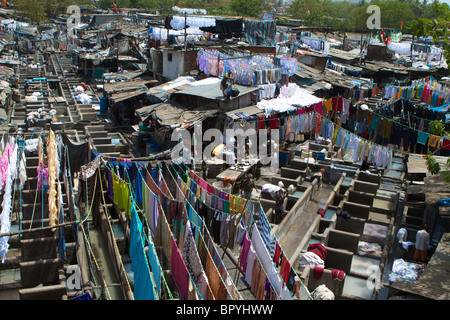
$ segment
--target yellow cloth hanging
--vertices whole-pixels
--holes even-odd
[[[431,133],[428,141],[428,146],[435,147],[436,147],[440,139],[440,137],[439,136],[431,135]]]
[[[47,146],[48,170],[48,175],[49,187],[48,194],[49,214],[50,226],[55,226],[58,214],[56,200],[57,191],[56,188],[56,151],[57,153],[54,133],[50,128],[50,132]],[[52,231],[55,231],[55,228],[52,228]]]
[[[340,128],[337,126],[335,126],[333,137],[333,143],[335,144],[337,139],[338,133]]]
[[[327,111],[332,111],[332,99],[330,99],[328,100],[323,102],[323,104],[325,107]]]
[[[235,196],[231,195],[230,196],[229,203],[230,213],[234,214],[235,212]]]

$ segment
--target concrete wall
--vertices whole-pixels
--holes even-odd
[[[327,256],[325,260],[325,268],[332,269],[338,269],[343,271],[347,274],[350,273],[353,254],[352,252],[347,251],[340,249],[324,246],[327,251]]]
[[[378,185],[379,184],[362,181],[355,180],[353,190],[372,194],[376,194],[378,189]]]
[[[358,249],[360,235],[340,230],[332,229],[328,229],[328,234],[323,244],[329,247],[347,250],[354,253],[357,253]]]
[[[67,289],[65,271],[63,268],[59,268],[57,275],[57,284],[50,285],[44,286],[40,286],[32,288],[23,288],[19,290],[19,299],[22,300],[67,300]]]
[[[364,172],[359,172],[357,179],[357,180],[369,182],[379,184],[381,180],[381,176],[380,175],[368,174]]]
[[[23,261],[28,261],[32,260],[45,259],[56,258],[57,250],[58,243],[56,237],[45,237],[47,238],[25,239],[21,239],[21,252]]]
[[[370,206],[368,205],[351,202],[347,201],[343,201],[343,210],[347,211],[351,216],[351,217],[355,217],[367,220],[369,216]]]
[[[350,232],[356,234],[362,235],[364,230],[365,220],[357,218],[355,218],[345,219],[339,216],[336,219],[335,229],[347,232]]]
[[[163,68],[162,75],[167,78],[171,80],[172,80],[183,74],[184,70],[184,55],[182,51],[163,51]],[[172,57],[171,61],[169,61],[169,55],[173,56]]]
[[[290,227],[297,217],[303,213],[303,209],[307,204],[313,196],[318,189],[317,180],[315,180],[305,191],[285,217],[278,226],[277,231],[276,229],[277,233],[276,237],[281,240],[286,234]]]
[[[335,294],[335,299],[338,300],[342,293],[344,281],[338,280],[332,278],[331,270],[324,269],[321,277],[317,279],[314,275],[314,269],[307,265],[300,276],[302,281],[310,292],[314,291],[318,286],[323,284]]]
[[[287,188],[291,185],[292,185],[296,188],[298,184],[301,177],[299,177],[295,179],[284,177],[278,177],[274,176],[273,178],[272,176],[272,184],[277,185],[278,185],[279,181],[283,182],[284,186]]]
[[[298,179],[296,180],[300,181],[300,177],[306,177],[306,171],[287,167],[282,167],[281,170],[281,176],[287,178],[294,179]]]
[[[274,200],[262,199],[261,197],[260,202],[263,208],[264,212],[266,212],[270,209],[273,209],[275,206],[275,202]],[[268,221],[271,222],[271,220]]]
[[[348,201],[351,202],[365,205],[370,206],[372,206],[373,202],[373,194],[368,194],[368,193],[351,190],[348,190]]]
[[[32,287],[36,286],[40,284],[57,284],[58,278],[58,272],[63,266],[64,261],[58,258],[56,259],[48,259],[38,260],[26,262],[21,262],[20,265],[21,279],[23,287]]]
[[[124,296],[128,300],[133,300],[133,294],[130,288],[126,283],[128,282],[126,272],[123,268],[122,262],[121,255],[117,246],[113,245],[116,240],[112,232],[110,223],[108,221],[105,213],[102,213],[100,217],[101,219],[101,226],[102,232],[106,239],[107,239],[108,249],[109,254],[112,260],[112,264],[117,277],[122,285],[121,286],[122,292]]]
[[[297,248],[289,259],[296,265],[298,264],[298,257],[300,253],[306,246],[313,234],[318,232],[321,226],[321,222],[326,222],[328,227],[332,222],[331,220],[322,219],[317,213],[314,217],[310,227],[300,243]],[[328,207],[332,202],[336,194],[345,178],[345,173],[339,180],[331,192],[322,208],[326,211]],[[320,234],[315,234],[315,238],[320,239],[324,239],[324,236]],[[317,186],[317,181],[314,181],[312,185]],[[311,187],[310,185],[307,190]],[[279,239],[281,238],[277,236]],[[281,235],[284,236],[285,234]]]

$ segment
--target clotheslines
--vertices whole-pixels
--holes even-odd
[[[344,157],[348,156],[347,160],[356,161],[361,161],[365,159],[380,167],[390,168],[393,156],[393,149],[373,142],[358,135],[336,124],[321,114],[314,110],[314,112],[320,119],[324,119],[326,124],[327,123],[333,124],[331,130],[328,130],[328,138],[332,137],[331,139],[335,145],[340,146],[346,151],[349,150],[354,151],[347,156],[345,154]],[[320,128],[316,121],[316,128]]]
[[[152,40],[167,41],[171,35],[172,36],[177,37],[180,42],[188,41],[187,42],[193,41],[197,41],[205,34],[198,27],[192,26],[185,29],[177,30],[170,30],[165,28],[157,27],[153,27],[149,29],[149,33],[151,36]],[[186,34],[186,39],[184,38]]]
[[[160,203],[161,208],[159,209],[160,213],[164,212],[163,209],[160,209],[163,207],[162,200],[160,197],[161,196],[158,196],[158,200]],[[149,230],[154,229],[155,233],[156,231],[156,226],[152,227],[152,224],[150,220],[149,226]],[[157,186],[154,182],[153,185],[153,190],[155,190],[154,188],[158,187]],[[128,173],[128,171],[126,170],[123,171]],[[133,196],[137,199],[136,195]],[[147,177],[149,177],[149,174],[147,174]],[[161,216],[161,214],[160,215],[157,216]],[[164,215],[164,214],[162,215],[163,217]],[[182,203],[184,202],[179,202]],[[163,181],[162,179],[161,181]]]
[[[433,109],[419,105],[414,105],[409,101],[402,98],[390,104],[380,108],[374,110],[374,112],[378,113],[388,118],[399,118],[405,121],[406,117],[409,123],[404,125],[409,127],[414,128],[411,124],[416,125],[415,129],[421,131],[426,131],[432,133],[429,123],[434,120],[440,120],[445,122],[445,112],[439,111],[434,111]],[[397,121],[397,119],[395,121],[401,124],[403,123]]]
[[[450,92],[446,92],[441,90],[435,89],[425,84],[416,84],[418,85],[404,86],[398,86],[390,85],[386,86],[385,94],[384,98],[387,99],[395,97],[395,99],[404,98],[408,100],[419,99],[434,107],[438,107],[447,103],[450,99]]]
[[[303,37],[300,38],[301,42],[305,44],[318,51],[322,51],[327,55],[329,51],[330,47],[330,43],[327,41],[326,41],[319,39],[308,37],[303,36]]]
[[[338,72],[349,73],[347,74],[358,76],[359,72],[351,69],[344,65],[339,64],[334,62],[330,59],[328,59],[326,64],[326,68],[329,68]]]
[[[260,209],[260,216],[261,220],[258,220],[258,223],[255,222],[252,215],[249,217],[252,218],[254,224],[257,224],[264,240],[267,241],[271,240],[272,244],[270,245],[266,242],[267,248],[273,259],[274,251],[274,247],[278,245],[275,238],[271,234],[271,229],[264,212],[263,212],[261,204],[257,200],[256,204]],[[186,168],[188,171],[188,175],[196,180],[196,179],[200,179],[193,171]],[[294,277],[296,272],[291,269],[290,276]],[[255,206],[250,206],[249,210],[252,212],[251,208],[255,208]],[[286,284],[288,282],[284,279]],[[281,249],[279,247],[279,252]]]
[[[438,81],[438,80],[431,76],[427,76],[427,77],[421,79],[413,80],[411,81],[411,85],[414,86],[422,85],[426,85],[431,88],[438,90],[438,92],[449,93],[450,93],[450,86],[446,84],[444,84]]]
[[[378,146],[386,148],[396,153],[403,154],[407,154],[410,156],[423,158],[423,156],[418,154],[412,153],[407,152],[396,149],[386,146],[384,146],[375,142],[368,140],[365,138],[361,137],[354,133],[342,127],[328,119],[325,119],[331,122],[336,126],[339,128],[351,133],[356,136],[363,140]],[[324,116],[322,115],[320,116],[324,118]]]
[[[187,201],[175,201],[181,205],[183,205],[185,211],[189,213],[188,217],[192,224],[196,225],[199,232],[195,232],[196,243],[198,243],[199,239],[201,240],[202,230],[205,231],[207,230],[202,227],[203,225],[202,220],[194,210],[190,210],[186,206],[190,203]],[[217,269],[225,271],[222,275],[229,276],[223,263],[219,264],[218,263],[217,259],[214,259],[214,263],[216,264]],[[239,294],[238,294],[236,289],[233,284],[232,286],[228,288],[229,290],[234,289],[232,292],[232,296],[240,298]],[[175,225],[173,231],[175,235],[181,232],[181,229]],[[163,183],[165,180],[161,173],[161,168],[159,171],[160,183]],[[174,237],[182,239],[182,234],[180,234],[180,237]],[[156,183],[152,185],[156,188]],[[214,249],[214,253],[218,250]],[[225,287],[225,280],[223,284]],[[174,199],[171,200],[174,201]],[[178,229],[178,233],[177,230],[175,230]]]
[[[185,183],[180,177],[179,172],[174,168],[170,169],[167,164],[166,162],[166,167],[176,186],[177,190],[177,198],[178,198],[183,194],[187,197],[188,197],[188,201],[183,202],[186,204],[189,204],[191,207],[193,212],[195,212],[195,210],[191,203],[192,202],[196,203],[195,202],[197,198],[199,205],[203,206],[207,205],[206,204],[203,199],[197,197],[197,195],[193,193],[193,192]],[[226,274],[227,278],[229,275],[226,269],[221,260],[217,254],[217,259],[214,259],[215,261],[220,259],[221,265],[217,265],[218,268],[224,270]],[[212,239],[212,236],[210,234],[209,227],[208,229],[207,227],[203,229],[205,233],[208,237],[208,239]],[[227,242],[225,245],[221,244],[226,248],[229,244],[233,244],[229,242],[232,238],[234,242],[234,239],[231,237],[229,237],[230,240],[223,240]],[[177,178],[173,177],[172,171],[177,174]],[[234,295],[238,294],[235,288],[235,286],[232,291],[232,292],[236,293]],[[222,226],[224,226],[225,225],[225,221],[229,221],[227,220],[222,220]],[[220,230],[222,235],[222,230],[229,229],[227,228],[222,228],[221,226]],[[181,189],[184,184],[185,190],[185,192]],[[188,192],[192,195],[191,196],[187,196],[187,192]],[[240,220],[240,215],[235,215],[236,218],[237,216]],[[214,252],[217,253],[217,251],[215,248]],[[222,272],[222,277],[224,274],[224,272]],[[235,221],[239,222],[239,219]],[[181,168],[180,166],[181,171],[183,172]],[[229,222],[228,225],[230,225]]]
[[[270,229],[269,227],[265,229],[263,234],[266,236],[262,237],[267,240],[268,239],[273,238],[270,234]],[[287,292],[285,291],[286,292],[280,291],[284,289],[278,286],[277,290],[278,294],[287,298]],[[269,271],[267,270],[272,270],[269,263],[268,263],[266,258],[266,262],[264,270],[266,270],[267,273]],[[272,274],[272,284],[277,283],[276,276],[278,275],[275,273],[276,274]],[[264,221],[265,215],[263,211],[261,211],[260,221]],[[189,169],[188,175],[191,177],[196,177],[194,173],[190,170]],[[253,216],[250,210],[250,217],[248,218],[252,218],[253,222],[253,224],[255,227],[257,223],[253,220]],[[253,228],[252,236],[253,235],[255,234],[255,228]],[[285,285],[287,281],[287,279],[282,279],[285,281]],[[258,233],[259,232],[263,231],[260,229],[258,229]],[[260,254],[264,255],[264,252],[260,252]],[[268,221],[265,225],[269,226]],[[272,261],[273,257],[268,260]],[[292,268],[292,270],[295,275],[295,270],[294,272]],[[269,254],[270,256],[270,252],[268,252]],[[217,210],[217,209],[218,208],[214,209]],[[259,209],[262,210],[262,209],[263,208]],[[255,236],[258,237],[258,236],[259,235]],[[272,254],[273,256],[273,251]]]
[[[279,57],[274,60],[273,58],[261,55],[254,55],[250,56],[236,52],[232,54],[226,54],[217,50],[211,49],[198,51],[196,63],[199,67],[200,71],[204,72],[206,75],[221,76],[225,75],[228,71],[232,72],[235,83],[254,86],[264,84],[278,82],[283,79],[283,75],[291,75],[296,72],[298,60],[288,57]]]
[[[140,245],[140,241],[144,242],[145,241],[140,235],[143,233],[142,228],[136,228],[136,225],[133,225],[135,234],[134,240],[137,241],[132,245],[130,245],[130,253],[134,250],[139,263],[136,263],[131,266],[135,268],[135,273],[140,273],[138,278],[135,274],[135,279],[139,278],[143,279],[137,287],[135,287],[135,293],[138,299],[149,299],[153,300],[156,299],[155,295],[149,295],[151,292],[148,287],[153,287],[152,279],[147,276],[149,267],[147,262],[143,262],[148,260],[142,257],[142,252],[135,248]],[[130,219],[136,219],[135,215],[137,211],[135,201],[137,198],[134,190],[131,186],[130,182],[127,182],[120,177],[110,168],[109,172],[113,175],[112,179],[120,180],[125,187],[128,187],[131,193],[128,190],[128,196],[122,197],[128,200],[129,198],[129,206],[124,208],[117,199],[113,199],[114,202],[119,205],[119,209],[126,211],[127,215]],[[154,267],[152,271],[154,277],[157,270],[154,269],[161,265],[160,264],[156,257],[157,257],[156,252],[149,251],[152,256],[152,263]],[[145,214],[142,214],[148,228],[146,229],[155,231],[152,227],[151,223],[149,223],[148,218]],[[153,242],[151,233],[148,237],[149,249]],[[167,285],[162,270],[159,273],[167,287]],[[111,180],[108,179],[108,192],[111,192]],[[123,188],[114,187],[114,196],[118,191]],[[165,215],[159,215],[158,213],[156,219],[161,222],[161,218]],[[126,173],[129,181],[128,171],[124,169],[124,174]],[[139,227],[139,219],[135,220],[135,222]],[[177,248],[175,244],[172,248],[177,252]],[[153,205],[159,205],[154,200]],[[160,285],[157,287],[160,295]],[[142,270],[142,266],[146,266],[146,269]],[[159,198],[156,197],[153,199],[159,201]],[[145,212],[145,207],[144,210],[139,209],[139,211]],[[153,221],[154,227],[156,227],[155,221]],[[157,279],[156,284],[161,283]],[[193,285],[197,291],[198,291],[194,283]],[[162,211],[160,207],[159,209],[160,213]],[[181,297],[186,299],[186,296]]]
[[[375,117],[376,122],[373,126],[374,131],[377,127],[378,119],[390,121],[390,125],[394,124],[411,130],[423,136],[426,132],[394,120],[391,120],[383,115],[377,114],[381,109],[390,107],[391,105],[374,110],[364,109],[360,106],[357,106],[355,118],[360,120],[352,122],[353,131],[360,131],[361,134],[365,130],[364,121],[368,121],[365,125],[370,127],[373,122],[372,118]],[[343,97],[335,97],[324,101],[315,102],[315,106],[314,109],[322,114],[328,111],[336,111],[341,113],[340,120],[344,123],[348,122],[351,102]],[[273,110],[265,110],[267,111],[271,111],[270,121],[275,121],[292,117],[292,114],[285,116],[280,116],[281,113],[286,112],[291,113],[305,108],[296,106],[291,106],[290,108],[286,109]],[[244,121],[248,123],[254,123],[260,121],[261,119],[255,117]],[[259,102],[258,105],[268,104],[269,106],[272,100]],[[396,104],[399,100],[391,104]]]
[[[13,183],[17,179],[18,183],[19,199],[21,204],[22,191],[28,176],[27,174],[25,152],[30,152],[30,150],[38,151],[38,168],[43,168],[43,160],[46,155],[48,163],[50,169],[47,174],[46,185],[49,186],[48,206],[49,210],[49,225],[54,232],[58,220],[58,226],[64,223],[64,203],[61,190],[61,183],[58,179],[60,172],[60,165],[59,161],[61,154],[62,145],[61,140],[55,137],[54,133],[50,130],[47,145],[46,154],[42,142],[42,133],[37,139],[33,139],[34,134],[22,145],[21,138],[8,134],[3,134],[0,143],[0,192],[3,191],[2,206],[3,209],[0,216],[1,228],[0,233],[5,235],[0,238],[0,255],[4,263],[9,247],[9,233],[11,226],[11,216],[12,204],[15,200],[16,192],[13,193]],[[59,235],[58,250],[61,257],[65,259],[65,250],[64,237],[59,229]],[[40,184],[42,188],[36,188],[36,196],[40,189],[43,193],[44,191],[42,187],[43,183],[42,178],[38,176],[38,185]],[[44,226],[44,205],[42,208],[42,229]],[[19,223],[19,233],[22,233],[22,225]],[[34,221],[34,209],[30,220]],[[31,146],[30,140],[36,145]]]

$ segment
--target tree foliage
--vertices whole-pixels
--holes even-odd
[[[306,25],[316,26],[321,25],[349,31],[367,29],[366,23],[368,16],[367,11],[368,5],[375,5],[379,6],[381,14],[381,28],[388,28],[399,29],[403,20],[403,32],[410,32],[412,23],[420,18],[429,19],[434,19],[438,16],[433,8],[433,4],[424,4],[423,2],[414,0],[376,0],[366,1],[362,0],[357,3],[351,2],[346,0],[337,2],[330,0],[294,0],[288,10],[288,13],[295,18],[304,20]]]
[[[449,26],[450,28],[450,9],[447,4],[439,3],[433,3],[433,9],[436,15],[435,17],[430,18],[422,17],[413,22],[412,23],[412,30],[415,35],[419,37],[424,36],[429,36],[433,37],[433,42],[441,42],[444,50],[444,56],[446,60],[448,65],[450,65],[450,45],[449,41],[450,33]]]
[[[89,0],[14,0],[14,9],[18,12],[20,17],[26,18],[30,20],[35,23],[40,24],[45,22],[57,15],[63,14],[67,14],[67,8],[71,5],[87,5],[91,3]]]
[[[441,167],[438,161],[433,157],[433,153],[429,152],[428,153],[425,158],[428,171],[433,175],[437,175],[441,171]],[[450,132],[446,132],[444,123],[440,120],[434,120],[430,122],[430,128],[433,134],[440,136],[449,136]],[[449,157],[446,164],[448,169],[444,172],[444,181],[450,182],[450,173],[448,170],[450,163],[450,157]]]
[[[231,3],[231,9],[237,14],[235,15],[250,17],[256,17],[260,15],[262,11],[262,0],[233,0]]]
[[[325,22],[326,18],[324,7],[323,4],[326,1],[320,0],[294,0],[288,10],[288,13],[294,17],[303,20],[307,24],[313,26],[317,26],[321,25]]]

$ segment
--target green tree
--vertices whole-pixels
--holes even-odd
[[[439,163],[433,156],[433,152],[428,152],[425,159],[426,159],[427,170],[433,175],[437,175],[442,169]],[[445,131],[445,126],[443,122],[439,120],[435,120],[430,123],[430,128],[432,132],[436,135],[441,136],[449,136],[450,132]],[[450,156],[447,160],[446,165],[447,167],[444,173],[444,181],[450,182],[450,174],[449,170],[450,164]]]
[[[433,19],[425,18],[420,18],[412,23],[412,28],[414,35],[418,37],[425,36],[432,36],[434,42],[440,42],[442,45],[444,58],[446,59],[447,65],[450,65],[450,44],[449,42],[450,32],[449,28],[450,24],[450,9],[448,5],[444,3],[434,3],[433,6],[436,16],[437,17]]]
[[[37,24],[41,24],[58,15],[67,13],[67,8],[71,5],[83,5],[90,4],[90,1],[86,0],[64,0],[60,1],[56,0],[14,0],[15,10],[19,13],[20,17],[24,17]]]
[[[15,8],[19,15],[30,20],[31,22],[39,24],[43,22],[46,18],[46,15],[44,7],[40,2],[44,1],[32,0],[16,0],[14,4]]]
[[[151,9],[156,9],[158,8],[157,4],[157,0],[138,0],[136,1],[136,5],[138,8]]]
[[[233,0],[231,3],[231,10],[232,10],[237,14],[235,15],[250,17],[257,17],[261,14],[262,10],[262,0]]]
[[[288,9],[288,13],[292,15],[295,18],[303,20],[307,25],[313,26],[317,26],[322,24],[325,20],[325,13],[323,5],[323,0],[294,0],[291,5]]]

